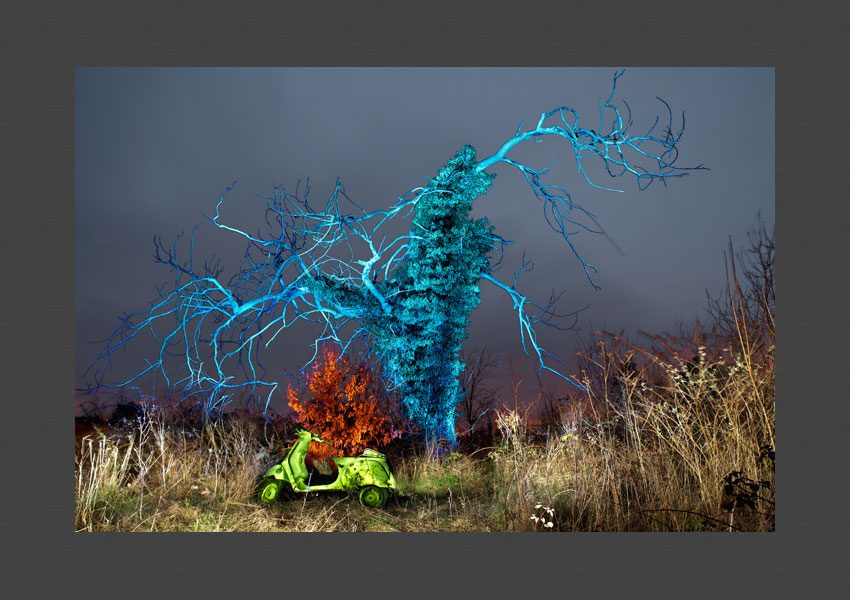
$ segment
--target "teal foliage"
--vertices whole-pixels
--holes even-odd
[[[375,340],[374,348],[384,364],[388,374],[399,385],[405,410],[409,418],[421,427],[427,440],[434,441],[441,437],[451,444],[456,441],[454,419],[460,391],[458,377],[463,369],[460,353],[472,312],[480,303],[478,282],[490,267],[488,255],[493,246],[492,227],[486,218],[473,220],[469,214],[475,199],[488,191],[494,175],[476,171],[476,151],[467,144],[430,180],[428,188],[440,192],[421,197],[417,205],[410,232],[412,237],[404,263],[396,272],[392,287],[396,289],[392,315],[369,324]]]

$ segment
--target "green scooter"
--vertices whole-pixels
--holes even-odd
[[[312,479],[305,463],[305,459],[311,441],[327,443],[318,436],[300,428],[296,431],[298,438],[280,463],[275,464],[263,474],[257,489],[257,497],[262,504],[270,504],[278,500],[284,491],[284,486],[291,487],[292,491],[299,493],[327,491],[341,491],[357,495],[360,503],[365,507],[379,508],[385,505],[396,488],[396,482],[384,454],[367,448],[358,457],[338,457],[332,458],[338,469],[337,477],[331,482],[311,485]]]

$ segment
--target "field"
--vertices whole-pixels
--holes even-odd
[[[264,425],[248,415],[202,426],[152,409],[117,428],[80,432],[77,451],[75,528],[79,531],[727,531],[772,531],[774,527],[774,411],[772,358],[759,364],[744,360],[709,360],[703,348],[696,361],[680,367],[667,366],[663,383],[647,386],[647,372],[635,373],[633,360],[621,363],[614,395],[589,398],[560,408],[557,422],[544,423],[507,408],[496,413],[492,438],[469,440],[457,451],[438,457],[415,445],[396,444],[385,449],[399,484],[399,494],[383,509],[367,509],[348,495],[312,494],[262,507],[253,497],[257,476],[290,443],[291,424]]]

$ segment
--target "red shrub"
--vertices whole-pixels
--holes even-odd
[[[350,456],[358,454],[368,447],[381,448],[399,434],[392,426],[392,419],[386,407],[380,402],[378,384],[366,364],[352,365],[347,357],[340,357],[334,350],[325,349],[321,360],[306,377],[306,390],[297,391],[290,386],[287,391],[288,402],[298,423],[308,430],[326,440],[329,444],[311,444],[311,453],[318,458],[326,458],[330,456]]]

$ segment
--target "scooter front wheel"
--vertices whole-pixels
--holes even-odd
[[[389,497],[389,491],[385,488],[378,487],[373,485],[369,485],[360,489],[358,496],[359,502],[364,506],[372,508],[380,508],[385,505]]]

